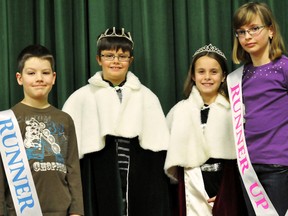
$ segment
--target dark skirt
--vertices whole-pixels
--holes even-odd
[[[225,160],[224,164],[223,169],[222,179],[220,185],[212,211],[212,216],[247,216],[247,210],[242,191],[240,177],[237,166],[236,160]],[[178,203],[177,208],[178,216],[186,216],[186,206],[185,193],[184,174],[184,170],[181,166],[178,169],[178,177],[179,181],[177,189]]]
[[[237,160],[229,160],[225,162],[221,184],[212,210],[214,216],[246,216],[248,215],[246,206],[242,190],[241,185],[240,175],[237,166]]]

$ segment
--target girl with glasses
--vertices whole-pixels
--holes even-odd
[[[264,3],[257,3],[251,2],[243,5],[235,12],[233,20],[233,25],[236,37],[234,38],[233,55],[233,60],[235,64],[243,63],[243,66],[228,76],[229,91],[232,106],[237,104],[235,99],[239,94],[239,99],[244,103],[242,125],[244,133],[244,147],[248,152],[239,149],[238,158],[243,160],[245,154],[245,166],[242,175],[243,185],[247,206],[248,204],[249,215],[268,215],[268,211],[274,215],[284,216],[288,208],[288,109],[288,58],[283,54],[285,49],[278,25],[269,7]],[[257,192],[253,188],[257,184]],[[239,89],[235,90],[239,84]]]

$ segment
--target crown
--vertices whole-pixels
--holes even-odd
[[[121,29],[121,34],[117,34],[116,32],[116,28],[114,26],[113,28],[113,32],[109,34],[108,33],[110,29],[108,28],[105,32],[100,35],[97,41],[97,46],[99,42],[102,38],[111,37],[123,37],[129,40],[132,44],[132,49],[134,45],[133,39],[132,41],[132,37],[130,33],[130,32],[125,33],[124,28]]]
[[[204,52],[213,52],[221,56],[226,60],[227,60],[227,59],[223,52],[215,46],[214,46],[211,44],[207,45],[206,45],[200,48],[194,53],[192,57],[194,57],[198,54]]]

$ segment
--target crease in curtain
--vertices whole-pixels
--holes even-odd
[[[134,55],[135,59],[130,69],[140,78],[141,82],[153,91],[159,98],[165,113],[178,101],[182,98],[183,84],[188,71],[191,58],[196,49],[206,44],[211,43],[218,47],[227,55],[229,71],[231,71],[239,66],[232,63],[231,58],[233,36],[232,23],[232,17],[235,10],[248,0],[231,1],[227,0],[183,0],[179,1],[171,0],[120,0],[49,0],[1,0],[0,5],[1,18],[0,23],[0,32],[1,36],[0,43],[2,50],[0,58],[0,77],[3,81],[0,87],[0,110],[7,109],[23,98],[22,88],[18,86],[15,76],[17,70],[16,59],[19,51],[29,44],[40,43],[47,46],[54,53],[56,60],[57,81],[51,93],[50,98],[51,103],[60,108],[71,93],[87,83],[88,78],[101,68],[96,63],[96,44],[97,36],[108,27],[122,27],[131,32],[135,43]],[[288,2],[284,1],[262,0],[271,7],[279,24],[283,37],[287,38],[288,32],[285,21],[288,17],[286,10]]]

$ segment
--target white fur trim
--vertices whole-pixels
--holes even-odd
[[[209,117],[208,118],[204,133],[202,132],[200,110],[204,103],[197,89],[198,88],[193,88],[188,100],[183,100],[176,104],[167,115],[167,120],[170,130],[171,137],[164,168],[169,177],[176,181],[176,175],[174,167],[181,166],[181,167],[192,168],[198,167],[211,158],[235,159],[236,157],[232,127],[231,112],[229,103],[222,95],[218,95],[214,103],[210,105]]]
[[[89,79],[89,84],[81,88],[72,94],[65,103],[63,107],[64,111],[70,114],[74,121],[76,130],[80,157],[87,153],[98,151],[104,148],[106,135],[111,135],[120,136],[128,138],[139,136],[140,144],[142,148],[154,151],[167,150],[169,139],[169,133],[164,114],[159,101],[155,94],[146,87],[142,85],[136,76],[132,73],[128,71],[126,83],[122,87],[123,100],[121,104],[114,88],[110,87],[108,83],[102,80],[101,72],[97,72],[93,77]]]

